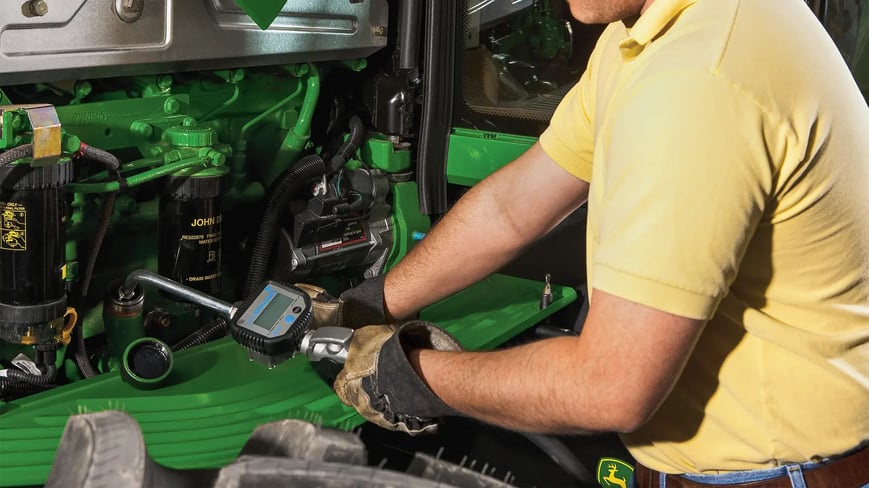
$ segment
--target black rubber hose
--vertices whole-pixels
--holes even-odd
[[[339,171],[356,152],[364,141],[366,130],[364,125],[358,116],[352,116],[349,121],[350,132],[348,138],[339,148],[334,156],[330,160],[327,175],[331,175]]]
[[[4,166],[15,162],[23,158],[33,156],[33,144],[25,144],[10,149],[0,154],[0,166]]]
[[[257,286],[264,281],[282,216],[291,198],[300,191],[307,182],[323,175],[325,170],[325,163],[319,155],[309,155],[304,157],[295,165],[282,173],[278,178],[272,188],[255,241],[251,256],[250,267],[245,284],[243,296],[247,297],[256,291]]]
[[[79,310],[85,305],[100,249],[107,233],[113,212],[117,191],[105,194],[96,232],[91,244],[84,270],[81,289],[77,302]],[[107,170],[121,183],[122,179],[119,172],[120,162],[117,157],[106,151],[82,143],[79,152],[83,158],[88,159],[106,166]],[[82,326],[78,326],[73,330],[74,358],[84,378],[91,378],[98,374],[90,362],[86,348]]]
[[[228,322],[222,317],[216,317],[205,325],[177,343],[172,346],[172,351],[176,352],[188,349],[226,336],[228,329]]]

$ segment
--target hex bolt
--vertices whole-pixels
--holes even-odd
[[[130,128],[130,132],[133,134],[145,137],[150,137],[154,134],[154,129],[152,125],[146,122],[138,121],[132,121]]]
[[[47,3],[43,0],[31,0],[29,4],[29,9],[31,14],[35,16],[45,16],[48,12],[48,7]]]
[[[166,90],[172,87],[173,79],[171,75],[167,74],[162,74],[164,75],[159,75],[156,79],[156,83],[158,87],[162,90]]]
[[[83,80],[81,81],[77,81],[74,85],[74,90],[77,98],[83,98],[89,95],[92,91],[92,85],[89,81]]]
[[[164,103],[164,112],[167,114],[172,115],[178,112],[181,108],[181,104],[175,97],[169,97]]]

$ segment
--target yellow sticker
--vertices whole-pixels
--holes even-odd
[[[14,202],[0,202],[0,249],[12,251],[26,251],[27,247],[27,226],[26,209],[22,204]]]

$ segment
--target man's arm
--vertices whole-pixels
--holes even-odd
[[[537,143],[519,158],[490,176],[470,190],[434,228],[416,248],[385,276],[385,305],[391,316],[398,318],[407,317],[423,307],[473,284],[507,263],[532,241],[545,234],[586,200],[589,184],[571,175],[549,158],[539,145]]]
[[[630,432],[642,426],[658,408],[675,384],[703,328],[704,322],[666,313],[595,289],[587,321],[580,336],[545,340],[510,349],[483,353],[458,353],[423,350],[410,351],[409,357],[416,370],[438,397],[456,410],[491,423],[518,430],[545,432],[615,431]]]

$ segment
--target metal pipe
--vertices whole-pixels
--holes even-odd
[[[118,289],[119,298],[127,299],[135,293],[136,283],[149,284],[160,290],[215,312],[228,319],[232,317],[237,308],[231,304],[210,296],[197,290],[171,280],[151,271],[143,270],[136,270],[128,275],[123,286]]]
[[[234,91],[230,98],[225,101],[219,106],[204,116],[199,120],[199,124],[209,120],[218,114],[222,112],[228,108],[237,101],[240,95],[240,89],[238,84],[234,82]]]
[[[213,163],[211,160],[200,156],[196,156],[191,158],[182,160],[157,168],[142,172],[127,178],[128,187],[132,187],[166,176],[171,175],[185,169],[197,166],[206,166]],[[117,191],[121,188],[117,181],[110,181],[99,183],[72,183],[68,186],[73,192],[80,193],[105,193]]]
[[[261,121],[276,112],[298,96],[302,90],[302,85],[300,82],[294,91],[289,95],[262,113],[252,119],[243,125],[240,131],[239,139],[244,139],[245,136],[248,130]]]
[[[310,133],[313,115],[315,109],[319,98],[320,90],[320,79],[319,72],[314,64],[309,64],[309,72],[307,80],[307,87],[306,91],[297,121],[293,130],[295,135],[306,140],[310,137]]]

